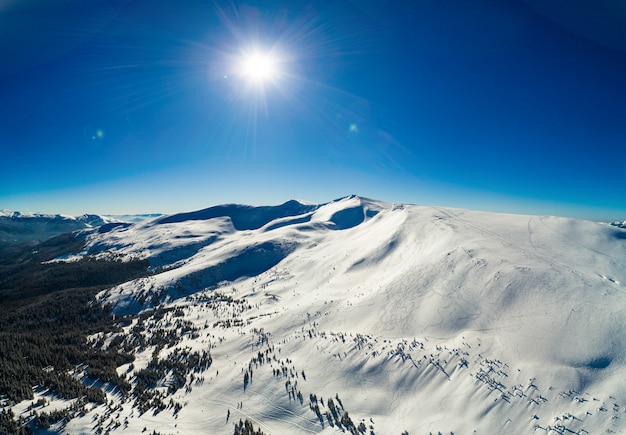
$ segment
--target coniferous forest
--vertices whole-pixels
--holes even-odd
[[[110,331],[115,328],[110,308],[94,302],[94,296],[102,289],[133,278],[148,275],[148,261],[111,261],[90,259],[73,262],[50,262],[53,258],[80,247],[81,242],[74,235],[62,235],[36,246],[27,245],[4,247],[0,253],[0,397],[5,405],[33,398],[33,388],[43,388],[61,398],[81,398],[84,402],[105,403],[106,397],[102,389],[89,387],[70,374],[78,365],[87,366],[89,377],[110,384],[123,391],[130,389],[130,384],[116,373],[116,367],[133,360],[132,354],[127,353],[114,343],[105,350],[96,347],[88,341],[88,336],[95,332]],[[0,417],[0,433],[28,433],[30,429],[9,411],[4,411]],[[37,426],[43,427],[64,416],[40,415],[33,419]]]

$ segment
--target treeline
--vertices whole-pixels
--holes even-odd
[[[166,375],[168,379],[167,390],[169,396],[186,385],[188,373],[200,373],[208,369],[212,363],[211,353],[207,351],[196,351],[192,352],[190,348],[176,349],[165,358],[159,360],[158,355],[160,350],[158,347],[154,352],[151,360],[147,367],[136,372],[135,377],[136,382],[133,392],[135,399],[135,406],[142,414],[151,409],[157,413],[167,408],[164,399],[166,395],[154,390],[158,383],[164,382]]]
[[[123,390],[129,390],[129,384],[117,375],[116,367],[125,363],[132,362],[135,357],[115,347],[104,350],[93,347],[87,340],[87,334],[100,330],[114,329],[110,308],[91,302],[98,289],[83,288],[62,291],[40,298],[30,305],[10,312],[0,308],[0,365],[4,368],[0,373],[0,395],[4,395],[11,402],[15,403],[33,398],[32,387],[37,385],[49,389],[63,398],[86,396],[91,400],[100,403],[106,399],[102,391],[87,387],[68,373],[79,365],[88,365],[88,376],[107,382],[111,382]]]
[[[26,426],[24,421],[22,417],[20,417],[16,420],[13,412],[9,409],[3,409],[0,413],[0,434],[13,435],[25,435],[31,433],[30,429]]]
[[[255,430],[252,423],[248,418],[244,422],[240,419],[238,423],[235,424],[234,435],[265,435],[260,429]]]
[[[40,262],[49,260],[71,252],[79,252],[85,247],[85,239],[72,233],[68,233],[53,237],[43,242],[37,242],[37,236],[33,234],[22,239],[33,239],[15,243],[6,240],[2,240],[1,233],[8,228],[3,228],[0,222],[0,265],[12,265],[29,262]]]
[[[64,289],[100,286],[111,286],[137,277],[146,275],[149,264],[148,260],[136,261],[111,261],[88,258],[78,261],[70,262],[36,263],[30,262],[0,266],[0,296],[4,302],[22,301],[26,298],[32,298],[44,295]]]
[[[48,389],[50,393],[66,399],[80,398],[97,403],[106,403],[106,395],[101,389],[88,387],[69,373],[79,367],[87,367],[86,375],[91,378],[114,384],[122,393],[130,391],[130,385],[126,379],[117,375],[116,368],[120,365],[134,361],[134,355],[114,345],[104,350],[93,346],[87,339],[88,335],[101,331],[108,332],[119,330],[114,321],[110,307],[94,302],[95,295],[100,291],[115,284],[148,274],[148,261],[120,262],[88,259],[71,263],[40,263],[53,252],[58,254],[60,248],[52,246],[44,257],[35,254],[23,254],[15,257],[12,263],[6,258],[0,259],[0,383],[0,396],[5,399],[7,405],[33,399],[33,387],[37,386]],[[28,429],[5,408],[0,419],[0,433],[25,433]],[[72,243],[72,238],[61,239],[57,243]],[[53,421],[54,417],[46,416],[46,420]]]

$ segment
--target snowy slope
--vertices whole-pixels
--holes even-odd
[[[116,314],[144,315],[124,325],[123,339],[127,341],[170,330],[181,341],[157,350],[157,360],[176,356],[176,351],[211,352],[211,367],[185,378],[185,386],[166,393],[174,372],[166,373],[154,388],[180,407],[139,413],[136,400],[110,391],[110,397],[120,405],[113,413],[100,406],[56,429],[70,433],[92,433],[98,425],[120,433],[142,433],[144,429],[164,433],[233,433],[233,423],[246,417],[268,434],[341,432],[387,434],[456,433],[626,433],[626,230],[614,226],[566,218],[496,214],[456,209],[393,204],[352,196],[317,206],[293,201],[274,207],[220,206],[91,233],[83,256],[150,259],[156,274],[102,292],[98,299],[113,304]],[[139,370],[150,366],[155,346],[137,344],[135,365],[119,367],[133,383]],[[164,314],[157,308],[173,308]]]

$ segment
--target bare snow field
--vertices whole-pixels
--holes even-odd
[[[626,432],[626,230],[606,224],[556,217],[508,215],[448,208],[393,204],[352,196],[319,206],[293,201],[274,207],[222,206],[88,232],[86,250],[78,255],[113,259],[148,258],[155,273],[101,292],[97,299],[113,305],[115,314],[125,319],[118,332],[92,337],[105,347],[114,339],[135,349],[136,362],[118,367],[136,389],[127,396],[105,385],[110,404],[90,407],[87,412],[50,430],[71,434],[92,433],[233,434],[235,423],[247,419],[266,434],[429,434],[593,434]],[[16,414],[26,412],[26,401],[14,407]],[[48,406],[68,406],[57,399]],[[78,367],[75,376],[85,376]]]

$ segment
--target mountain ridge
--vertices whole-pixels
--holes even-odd
[[[84,233],[84,247],[55,261],[88,259],[150,262],[152,273],[101,291],[94,301],[110,308],[122,321],[118,331],[94,335],[104,350],[109,342],[121,342],[135,362],[117,367],[135,389],[131,396],[109,391],[107,395],[127,423],[123,433],[149,431],[233,433],[232,418],[247,419],[267,433],[367,433],[424,433],[442,431],[458,433],[532,433],[538,429],[556,433],[625,432],[626,413],[626,346],[620,336],[626,327],[626,230],[610,225],[559,217],[501,214],[450,208],[387,203],[353,195],[318,205],[291,202],[265,207],[227,205]],[[175,367],[171,359],[180,353],[209,351],[213,364],[196,374],[159,371],[158,367]],[[94,415],[106,412],[100,404],[56,428],[67,433],[90,432]],[[157,399],[180,404],[178,410],[161,409]],[[149,373],[157,379],[144,390],[142,378]],[[164,348],[153,343],[164,334],[171,337]],[[145,393],[156,401],[143,403]],[[113,417],[103,421],[114,427]]]

